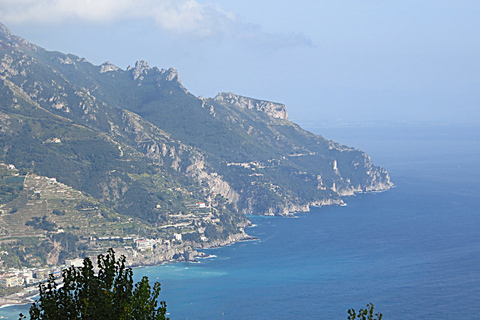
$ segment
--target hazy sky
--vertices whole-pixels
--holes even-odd
[[[109,61],[124,69],[138,60],[146,60],[150,65],[162,68],[175,67],[179,71],[183,83],[189,91],[198,96],[213,97],[219,92],[225,91],[286,104],[291,119],[301,123],[312,121],[325,122],[345,121],[352,122],[388,121],[411,122],[422,121],[445,122],[480,122],[480,1],[444,0],[376,0],[298,0],[292,1],[274,0],[38,0],[0,0],[0,20],[16,34],[47,49],[75,54],[97,64]]]

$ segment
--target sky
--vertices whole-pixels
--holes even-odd
[[[286,104],[290,119],[301,124],[461,123],[480,123],[480,1],[446,0],[329,0],[241,0],[0,0],[0,21],[14,33],[48,50],[74,54],[98,65],[108,61],[123,69],[139,60],[145,60],[153,67],[165,68],[174,67],[179,71],[183,85],[196,96],[213,97],[220,92],[233,92],[240,95]]]

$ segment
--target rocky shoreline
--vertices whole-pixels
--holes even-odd
[[[230,245],[236,242],[258,240],[258,238],[250,236],[244,232],[231,235],[227,238],[222,240],[215,240],[204,243],[189,243],[187,242],[182,245],[165,249],[166,248],[155,248],[149,255],[138,255],[132,254],[132,251],[127,251],[120,248],[118,249],[114,249],[117,255],[124,255],[127,259],[127,265],[130,267],[140,267],[160,265],[165,263],[188,262],[198,262],[198,258],[207,258],[210,256],[205,253],[197,251],[199,249],[207,249],[223,247]]]

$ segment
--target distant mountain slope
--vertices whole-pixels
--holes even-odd
[[[198,201],[219,194],[243,213],[288,215],[293,212],[308,210],[309,205],[338,204],[342,202],[340,196],[360,192],[385,190],[393,186],[386,171],[372,164],[369,156],[358,150],[343,146],[303,130],[288,119],[285,106],[226,93],[207,99],[195,97],[182,85],[177,70],[152,68],[143,60],[124,70],[109,63],[97,66],[73,55],[47,51],[11,34],[5,27],[0,26],[0,59],[2,129],[3,161],[37,173],[56,177],[61,181],[93,196],[119,212],[141,217],[151,222],[158,222],[159,216],[156,205],[186,210],[185,203]],[[184,190],[181,197],[166,199],[165,191],[177,188]],[[61,143],[46,143],[55,138],[61,139]]]

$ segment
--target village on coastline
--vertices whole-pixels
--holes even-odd
[[[221,209],[216,201],[209,197],[205,200],[189,204],[187,212],[178,212],[170,215],[164,225],[154,225],[147,229],[148,225],[142,224],[133,218],[116,215],[112,218],[103,212],[99,205],[91,202],[86,204],[85,196],[53,178],[44,177],[29,173],[23,174],[12,165],[0,164],[0,172],[3,177],[3,183],[9,183],[9,187],[18,185],[18,195],[11,201],[4,203],[0,207],[0,305],[19,304],[29,303],[28,297],[38,293],[38,285],[47,280],[50,274],[57,278],[62,277],[62,271],[70,267],[81,267],[84,263],[82,257],[89,257],[95,265],[99,254],[105,254],[108,248],[113,248],[117,257],[125,256],[127,266],[131,267],[163,264],[169,262],[179,262],[183,261],[196,262],[198,258],[209,257],[204,252],[197,252],[196,248],[207,248],[224,246],[237,241],[253,239],[243,231],[249,224],[248,220],[238,225],[239,229],[225,238],[214,238],[216,229],[208,226],[218,226],[220,221],[217,211]],[[5,261],[19,261],[12,249],[26,251],[25,241],[34,241],[30,239],[35,239],[35,246],[52,246],[45,253],[45,258],[23,252],[25,263],[13,265]],[[73,243],[62,239],[74,239],[76,254],[63,259],[59,256]],[[134,233],[126,233],[130,229]]]
[[[61,283],[61,279],[63,271],[71,267],[79,268],[83,266],[84,259],[77,258],[75,259],[66,259],[65,264],[42,268],[24,268],[20,269],[12,268],[0,271],[0,290],[3,294],[0,298],[0,308],[10,305],[23,304],[27,304],[33,301],[31,298],[38,294],[38,288],[41,283],[46,281],[51,275]],[[203,252],[198,251],[185,244],[181,246],[182,234],[175,234],[175,244],[167,240],[163,241],[154,239],[135,239],[131,237],[122,240],[129,240],[133,242],[134,246],[119,247],[114,249],[117,257],[125,256],[127,267],[134,267],[156,265],[172,262],[190,262],[197,263],[199,258],[208,258],[211,256]],[[226,240],[214,243],[204,248],[225,246],[238,241],[246,241],[257,240],[257,238],[250,236],[245,233],[241,233],[230,237]],[[96,257],[89,257],[95,265]],[[98,239],[101,241],[113,240],[111,239]],[[9,254],[2,251],[0,255]]]
[[[202,252],[193,251],[186,246],[181,246],[182,234],[174,234],[176,243],[172,243],[168,240],[156,239],[137,239],[133,237],[127,237],[123,238],[117,237],[105,237],[96,239],[99,241],[129,241],[134,245],[130,246],[119,247],[114,249],[118,257],[122,255],[126,257],[126,262],[127,266],[132,267],[165,263],[171,261],[177,262],[182,261],[197,262],[196,258],[205,258],[209,256]],[[64,264],[56,266],[28,268],[9,268],[0,271],[0,292],[3,294],[0,297],[0,307],[8,305],[31,303],[30,297],[35,296],[38,292],[38,285],[46,281],[51,275],[61,283],[62,272],[71,267],[79,268],[83,266],[84,259],[78,258],[74,259],[66,259]],[[96,261],[96,257],[90,257],[95,266]],[[8,252],[2,251],[0,255],[8,255]]]

